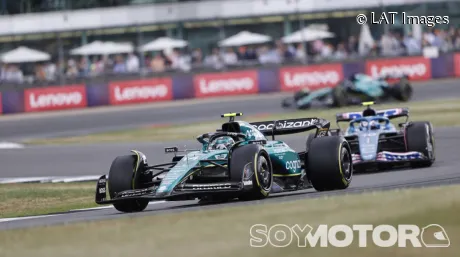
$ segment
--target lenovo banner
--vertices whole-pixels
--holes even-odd
[[[312,90],[336,86],[343,78],[343,69],[341,64],[326,64],[322,65],[318,65],[295,67],[285,67],[280,69],[279,74],[280,81],[281,87],[281,91],[296,91],[305,88]]]
[[[371,60],[366,62],[366,73],[374,77],[387,76],[401,76],[405,75],[409,76],[409,80],[427,80],[432,78],[431,69],[431,60],[423,57],[404,57],[402,58],[383,59],[377,60]]]
[[[257,71],[253,70],[248,71],[241,71],[221,73],[217,73],[199,74],[195,75],[193,81],[195,93],[195,97],[199,98],[217,96],[243,95],[248,94],[254,94],[259,92],[258,84],[258,78]]]
[[[109,83],[109,103],[112,105],[129,104],[138,103],[142,103],[172,100],[173,96],[172,91],[172,80],[169,78],[154,78],[150,79],[129,81],[117,81]]]
[[[56,110],[60,110],[78,108],[83,108],[87,106],[86,89],[84,85],[71,85],[67,86],[50,87],[42,88],[36,88],[28,89],[24,90],[24,106],[25,112],[34,112]]]
[[[460,77],[460,53],[455,53],[454,56],[454,71],[455,77]]]

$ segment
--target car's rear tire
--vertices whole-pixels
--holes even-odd
[[[229,162],[229,165],[231,180],[235,182],[248,181],[252,182],[251,188],[238,197],[241,200],[258,200],[266,198],[269,196],[273,183],[273,167],[268,153],[260,145],[254,144],[250,144],[235,148],[232,152]]]
[[[135,171],[136,161],[137,161],[136,156],[132,155],[127,155],[123,156],[118,156],[112,163],[109,173],[108,183],[108,187],[110,198],[114,198],[117,193],[128,190],[139,189],[139,179],[140,171]],[[139,212],[144,210],[147,206],[149,202],[148,200],[127,200],[114,203],[113,204],[116,210],[123,212]]]
[[[333,104],[334,107],[343,107],[347,105],[348,103],[348,99],[346,90],[340,85],[333,88],[331,94],[332,94]]]
[[[313,139],[311,142],[307,156],[307,161],[306,165],[307,171],[307,176],[314,188],[318,191],[324,191],[344,189],[348,188],[352,180],[353,171],[352,162],[352,158],[349,146],[346,140],[338,136],[327,136]]]
[[[293,97],[289,97],[282,100],[282,107],[287,108],[289,108],[295,105],[295,101]]]
[[[402,78],[400,82],[392,86],[391,87],[391,91],[390,91],[392,95],[396,100],[406,102],[410,100],[413,92],[412,87],[406,78]]]
[[[411,163],[411,167],[430,167],[434,163],[435,159],[435,141],[433,132],[433,128],[431,123],[426,121],[420,122],[412,122],[406,129],[406,139],[407,149],[409,152],[413,151],[422,153],[429,158],[428,160]]]

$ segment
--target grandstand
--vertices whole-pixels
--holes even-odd
[[[216,1],[156,0],[41,0],[0,0],[2,16],[0,16],[0,52],[5,53],[21,46],[50,55],[41,60],[14,62],[3,61],[0,90],[48,85],[70,84],[85,82],[97,83],[102,81],[163,75],[168,73],[240,69],[241,67],[338,62],[385,56],[421,55],[424,47],[435,46],[443,53],[460,49],[460,31],[456,27],[460,22],[460,5],[459,1],[397,0],[366,1],[358,0],[342,1],[332,0],[317,2],[310,0],[227,0]],[[367,35],[362,31],[363,27],[356,23],[356,14],[362,13],[403,10],[412,15],[449,15],[451,24],[432,28],[398,24],[391,26],[371,25]],[[131,44],[133,50],[90,55],[72,54],[72,50],[95,41]],[[255,44],[223,46],[218,42],[244,31],[269,36],[270,40]],[[186,41],[186,46],[138,52],[138,48],[158,38],[166,38]],[[312,28],[332,35],[309,40],[300,40],[288,42],[280,40],[304,28]]]

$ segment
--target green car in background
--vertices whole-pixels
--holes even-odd
[[[319,191],[347,189],[351,182],[353,170],[350,146],[342,136],[332,136],[329,132],[330,122],[320,118],[305,118],[258,122],[235,121],[235,116],[241,116],[241,113],[222,114],[222,117],[229,117],[229,121],[222,124],[222,128],[215,132],[202,134],[196,138],[201,144],[201,149],[180,151],[177,147],[165,147],[165,153],[175,154],[171,162],[157,165],[149,165],[146,157],[143,153],[133,150],[131,154],[117,157],[112,163],[108,176],[102,175],[97,183],[96,204],[113,204],[116,209],[122,212],[138,212],[144,210],[150,201],[161,200],[175,201],[200,199],[206,202],[231,200],[237,198],[241,200],[258,200],[263,199],[274,193],[300,190],[312,187]],[[316,129],[315,137],[305,141],[305,150],[297,152],[284,142],[275,139],[275,135],[285,135],[309,131]],[[266,137],[271,136],[271,140]]]

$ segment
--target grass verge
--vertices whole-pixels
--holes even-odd
[[[57,226],[5,231],[0,231],[0,256],[44,256],[48,257],[59,256],[183,256],[191,257],[222,256],[260,256],[267,257],[324,256],[333,257],[338,256],[373,257],[400,256],[429,257],[433,256],[458,257],[460,237],[460,221],[457,216],[460,211],[460,185],[452,186],[390,191],[356,195],[346,195],[286,202],[213,209],[204,209],[199,211],[171,213],[153,216],[135,217]],[[413,248],[410,243],[408,248],[378,248],[372,242],[370,232],[368,238],[368,248],[358,248],[357,232],[351,246],[346,248],[335,248],[331,246],[326,248],[314,247],[300,248],[293,244],[285,248],[266,247],[260,248],[250,248],[249,243],[251,226],[255,224],[265,224],[269,227],[274,224],[301,225],[308,224],[315,228],[318,224],[372,224],[376,226],[382,224],[415,224],[423,227],[433,223],[442,225],[449,237],[452,245],[448,248]]]
[[[95,207],[94,198],[95,190],[96,186],[95,182],[81,182],[83,183],[29,184],[14,184],[0,185],[0,218],[5,218],[44,214],[67,211],[74,209]]]
[[[194,124],[157,127],[152,126],[135,129],[91,134],[82,136],[39,139],[30,140],[23,142],[26,144],[82,144],[112,142],[140,142],[151,141],[162,142],[174,140],[194,139],[197,135],[211,131],[214,131],[221,126],[223,120],[218,119],[220,114],[216,114],[216,121],[205,123],[198,123]],[[455,99],[405,103],[378,105],[378,109],[401,107],[410,107],[411,120],[429,120],[436,126],[460,126],[460,120],[458,116],[460,112],[460,99]],[[358,106],[336,109],[298,111],[287,114],[278,114],[258,116],[252,116],[242,117],[243,120],[250,121],[273,120],[280,119],[306,117],[319,117],[327,119],[335,126],[335,114],[339,112],[354,111],[361,111],[364,107]]]

